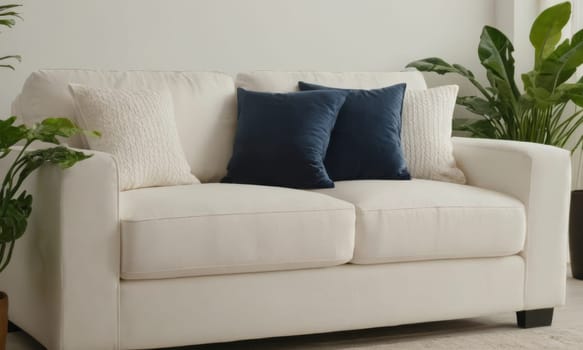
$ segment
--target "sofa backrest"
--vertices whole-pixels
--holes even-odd
[[[75,83],[96,87],[158,89],[165,86],[173,96],[178,131],[184,151],[193,173],[202,182],[217,182],[224,176],[232,151],[237,120],[235,83],[230,75],[213,72],[170,72],[136,71],[120,72],[81,70],[42,70],[32,74],[25,83],[22,92],[13,103],[13,114],[22,117],[27,124],[38,122],[46,117],[61,116],[76,118],[76,113],[72,97],[68,89],[68,84]],[[416,71],[402,72],[334,73],[320,72],[278,72],[259,71],[238,74],[237,85],[250,90],[278,92],[296,91],[299,80],[337,87],[372,89],[405,82],[409,89],[425,89],[426,85],[422,74]],[[71,139],[70,146],[85,148],[85,143],[82,138]]]
[[[24,84],[23,91],[13,103],[13,114],[22,117],[27,124],[37,122],[49,116],[65,116],[75,119],[76,114],[72,97],[68,89],[68,83],[76,83],[97,87],[158,89],[164,86],[171,92],[174,104],[178,131],[185,154],[194,174],[203,182],[218,181],[225,175],[227,164],[231,154],[236,124],[236,99],[234,82],[231,76],[222,73],[208,72],[162,72],[140,71],[118,72],[78,70],[42,70],[31,75]],[[84,147],[85,142],[79,138],[70,141],[72,147]]]
[[[298,81],[303,81],[332,87],[360,89],[371,89],[384,87],[399,83],[407,83],[407,89],[421,90],[427,88],[423,75],[417,71],[393,72],[343,72],[339,73],[325,72],[290,72],[268,71],[258,71],[247,73],[241,73],[237,76],[236,83],[237,86],[249,90],[271,92],[289,92],[298,90]]]

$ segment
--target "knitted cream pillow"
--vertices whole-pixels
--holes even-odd
[[[97,130],[103,135],[99,138],[88,138],[87,142],[90,149],[111,153],[117,160],[120,176],[120,190],[126,190],[144,187],[178,185],[200,183],[192,174],[180,144],[175,122],[172,98],[169,91],[129,90],[89,87],[70,83],[69,87],[77,109],[77,120],[81,127],[88,130]]]
[[[402,144],[408,167],[412,177],[417,178],[436,180],[464,184],[466,180],[464,174],[457,166],[453,154],[453,145],[451,140],[453,112],[455,105],[459,86],[451,85],[424,90],[407,90],[405,95],[402,116]]]

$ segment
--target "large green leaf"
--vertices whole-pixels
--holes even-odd
[[[14,125],[17,118],[14,116],[4,120],[0,119],[0,153],[4,153],[8,151],[8,149],[16,144],[20,141],[24,139],[26,135],[26,128],[22,125]]]
[[[514,48],[510,41],[502,32],[495,28],[489,26],[485,26],[482,32],[478,49],[478,54],[481,64],[486,68],[488,78],[493,88],[500,94],[500,98],[510,101],[516,101],[520,94],[514,80],[514,59],[512,55]]]
[[[488,101],[482,98],[475,96],[461,96],[457,98],[457,104],[463,106],[468,110],[473,113],[478,115],[487,116],[493,118],[500,118],[499,113],[495,106]]]
[[[576,71],[577,67],[583,63],[583,30],[575,34],[570,42],[566,40],[553,51],[541,64],[536,75],[536,86],[544,88],[551,91],[561,84],[567,81]]]
[[[583,29],[575,33],[572,38],[570,48],[568,52],[563,55],[566,57],[565,68],[568,69],[575,69],[580,66],[583,62]]]
[[[434,72],[441,75],[449,73],[453,73],[462,75],[469,78],[473,78],[474,74],[466,68],[458,64],[450,64],[440,58],[435,57],[431,57],[409,63],[406,67],[411,68],[415,68],[420,71],[427,72]]]
[[[529,88],[534,88],[536,85],[537,72],[533,70],[527,73],[522,74],[521,77],[525,91]]]
[[[485,119],[481,119],[479,120],[470,122],[460,126],[458,130],[463,131],[468,131],[472,133],[474,137],[489,138],[497,138],[497,130],[495,126],[489,120]]]
[[[432,72],[443,75],[450,73],[461,75],[470,81],[483,95],[486,99],[492,99],[492,94],[488,89],[483,87],[475,78],[475,75],[467,68],[459,64],[450,64],[440,58],[435,57],[431,57],[409,63],[406,67],[411,68],[415,68],[420,71],[425,72]]]
[[[571,6],[570,2],[564,2],[551,7],[543,11],[535,20],[531,28],[530,37],[530,41],[535,49],[535,68],[541,67],[542,61],[550,55],[554,50],[556,46],[560,42],[562,30],[569,21],[571,14]]]
[[[78,162],[91,157],[91,156],[79,151],[75,151],[69,148],[62,146],[56,146],[58,147],[47,148],[29,152],[25,156],[26,162],[30,164],[25,167],[27,172],[31,172],[43,164],[48,163],[58,165],[62,168],[69,168]]]
[[[33,126],[30,131],[29,136],[29,140],[39,140],[45,142],[56,144],[61,144],[57,137],[70,137],[76,134],[83,133],[84,131],[76,126],[72,121],[66,118],[47,118],[40,123]],[[98,132],[94,131],[90,133],[96,136],[100,136]]]
[[[0,243],[5,243],[13,241],[21,237],[26,230],[28,218],[32,210],[32,196],[23,191],[17,198],[6,200],[2,202],[2,208],[5,215],[0,216]]]
[[[583,107],[583,83],[579,82],[577,83],[568,84],[566,83],[561,85],[556,89],[556,93],[562,95],[560,96],[564,99],[560,102],[565,102],[569,100],[573,101],[577,106]]]

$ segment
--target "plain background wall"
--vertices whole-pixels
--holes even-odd
[[[75,68],[121,70],[216,70],[234,73],[241,71],[272,69],[277,70],[372,71],[401,70],[410,61],[431,56],[438,56],[467,66],[482,77],[476,53],[479,35],[484,24],[494,24],[495,0],[209,0],[23,0],[23,20],[13,29],[0,33],[0,54],[21,54],[23,59],[16,72],[0,71],[0,116],[9,113],[9,105],[21,88],[24,80],[31,72],[43,68]],[[461,83],[463,92],[472,92],[462,80],[440,77],[429,79],[432,85],[453,82]]]
[[[0,69],[0,117],[10,114],[10,104],[31,72],[43,68],[73,68],[119,70],[216,70],[234,74],[241,71],[263,70],[384,71],[401,70],[410,61],[431,56],[441,57],[452,63],[460,63],[472,69],[482,81],[485,77],[477,58],[477,46],[482,26],[489,23],[502,29],[514,42],[517,73],[527,70],[532,66],[532,49],[528,40],[528,32],[533,19],[543,7],[560,0],[164,0],[21,0],[23,19],[14,29],[0,32],[0,55],[21,54],[24,59],[15,72]],[[460,85],[462,94],[477,93],[465,80],[450,76],[427,75],[429,86],[455,83]],[[575,157],[574,181],[578,187],[583,186],[580,157]],[[473,116],[460,108],[456,108],[456,118]]]

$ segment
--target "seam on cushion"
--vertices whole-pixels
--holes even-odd
[[[265,212],[257,211],[259,212],[239,213],[232,213],[210,214],[193,215],[185,216],[179,216],[166,218],[164,217],[160,218],[142,219],[137,220],[127,219],[121,219],[122,222],[135,223],[143,222],[160,221],[177,220],[194,218],[209,217],[232,216],[245,216],[261,214],[266,215],[280,214],[311,213],[326,212],[345,211],[349,211],[354,212],[355,208],[354,207],[350,208],[325,209],[317,210],[310,210],[288,211],[279,211]]]
[[[510,257],[515,256],[523,258],[520,254],[523,251],[519,251],[518,253],[501,256],[485,256],[469,257],[465,256],[441,258],[435,258],[414,260],[404,261],[391,261],[385,262],[363,263],[356,263],[351,260],[346,264],[357,265],[377,265],[400,264],[409,264],[421,262],[434,261],[460,260],[477,259],[501,259]]]
[[[387,260],[381,261],[383,258],[382,257],[378,258],[375,257],[362,259],[363,261],[367,261],[367,259],[376,260],[376,262],[368,263],[353,263],[354,259],[355,258],[351,259],[349,263],[366,265],[364,264],[387,264],[405,262],[425,261],[434,260],[446,260],[450,259],[455,260],[462,259],[485,258],[491,258],[513,256],[520,256],[522,249],[517,250],[508,251],[501,251],[477,256],[473,256],[449,254],[446,256],[439,256],[441,255],[433,256],[428,255],[424,256],[399,256],[394,259],[401,259],[399,260]]]
[[[122,270],[122,274],[142,274],[163,273],[176,271],[177,272],[193,270],[198,269],[206,269],[229,268],[261,266],[271,266],[283,264],[304,264],[325,263],[344,264],[350,261],[352,257],[350,259],[322,260],[303,260],[300,262],[287,261],[275,262],[271,262],[268,264],[259,264],[255,263],[241,264],[213,265],[205,265],[186,267],[181,268],[163,269],[152,271],[124,272]]]
[[[364,209],[360,207],[356,207],[357,210],[363,212],[387,211],[396,211],[413,210],[436,209],[489,209],[487,210],[494,209],[524,209],[526,208],[517,206],[507,207],[495,207],[473,206],[435,206],[433,207],[423,207],[401,208],[391,208],[369,209]]]

